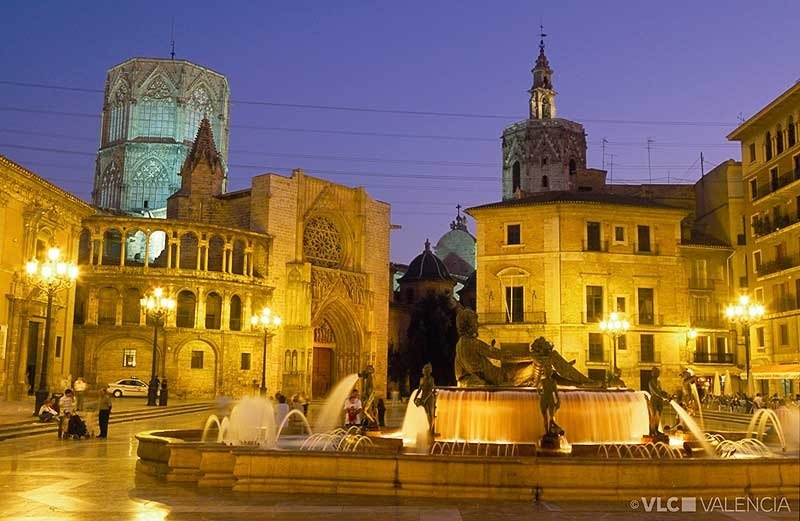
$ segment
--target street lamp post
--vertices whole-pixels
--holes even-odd
[[[266,364],[268,356],[268,340],[273,336],[275,332],[280,326],[282,321],[280,317],[273,314],[270,308],[264,307],[259,315],[255,315],[251,317],[251,326],[255,329],[262,329],[264,334],[263,342],[262,363],[260,393],[261,397],[266,397]]]
[[[618,338],[626,333],[631,328],[629,323],[619,312],[612,312],[607,319],[600,322],[600,329],[612,338],[613,350],[613,361],[611,379],[616,378],[618,369],[617,366],[617,346]]]
[[[162,288],[158,287],[153,289],[152,293],[144,296],[140,299],[140,304],[143,311],[146,315],[152,319],[154,326],[152,357],[151,376],[148,389],[148,393],[147,406],[156,406],[158,389],[157,378],[157,350],[158,330],[159,326],[170,311],[175,308],[175,300],[166,296]]]
[[[750,353],[750,327],[752,323],[761,319],[765,312],[764,306],[757,303],[751,303],[747,295],[741,295],[736,303],[727,305],[725,312],[726,316],[731,323],[741,326],[743,335],[745,340],[745,368],[747,376],[746,391],[749,396],[753,396]]]
[[[34,259],[26,263],[26,273],[28,281],[47,295],[47,303],[45,321],[44,344],[42,352],[40,380],[35,395],[35,402],[34,415],[38,414],[39,409],[49,396],[50,392],[48,386],[48,363],[51,334],[52,310],[54,298],[58,291],[70,287],[77,278],[79,273],[78,267],[72,263],[62,262],[60,249],[53,247],[48,250],[46,260],[42,262]]]

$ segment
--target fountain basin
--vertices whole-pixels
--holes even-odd
[[[436,389],[436,418],[435,423],[437,440],[462,440],[475,442],[526,443],[538,443],[546,431],[539,404],[539,391],[532,388],[462,388],[444,387]],[[639,443],[649,430],[649,419],[646,400],[643,393],[625,389],[615,390],[559,389],[560,405],[555,417],[558,424],[563,428],[570,443]]]
[[[682,459],[657,461],[618,459],[464,456],[442,456],[394,453],[372,454],[283,450],[200,442],[201,431],[146,431],[136,436],[139,443],[137,471],[167,481],[193,482],[202,487],[224,487],[244,492],[352,494],[367,494],[387,496],[530,500],[619,500],[654,496],[784,496],[793,501],[800,499],[800,461],[796,457],[735,460]]]

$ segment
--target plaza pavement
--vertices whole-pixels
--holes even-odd
[[[50,433],[0,441],[0,519],[7,521],[75,520],[80,521],[156,521],[167,520],[250,521],[261,520],[284,521],[350,521],[360,518],[397,521],[483,521],[574,520],[585,521],[634,519],[639,520],[797,520],[797,503],[792,504],[793,512],[769,513],[699,513],[645,512],[641,504],[634,510],[630,504],[640,498],[619,502],[586,502],[579,499],[563,502],[446,500],[435,498],[403,498],[363,496],[355,488],[350,495],[243,494],[224,489],[199,489],[194,486],[166,483],[136,472],[137,444],[136,433],[144,430],[201,428],[208,416],[207,412],[180,413],[180,402],[171,402],[167,409],[176,413],[111,425],[108,439],[58,440]],[[0,409],[12,417],[31,419],[33,402],[0,402]],[[116,399],[114,411],[146,408],[144,399]],[[388,412],[392,424],[402,419],[403,404],[391,404]]]

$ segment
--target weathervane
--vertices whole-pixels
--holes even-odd
[[[540,25],[540,40],[539,44],[540,52],[543,53],[544,51],[544,38],[548,35],[543,32],[543,25]]]

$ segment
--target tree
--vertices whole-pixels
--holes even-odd
[[[403,352],[413,388],[416,388],[422,373],[422,367],[430,361],[433,369],[432,373],[437,386],[448,386],[456,384],[454,371],[455,351],[458,336],[456,325],[457,304],[450,296],[443,294],[430,294],[413,305],[411,317],[407,333],[407,344]]]

